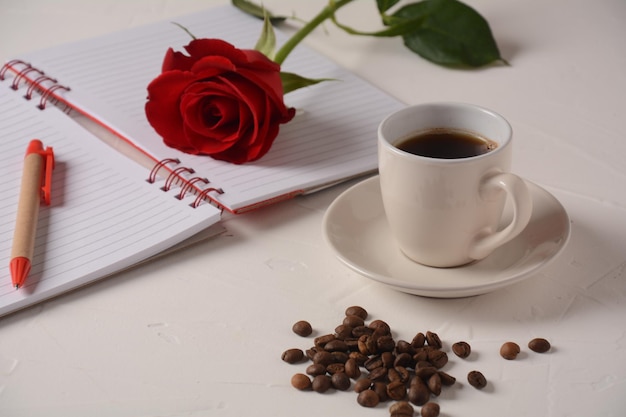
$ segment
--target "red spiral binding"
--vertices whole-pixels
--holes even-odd
[[[202,202],[203,201],[208,198],[210,199],[209,194],[211,192],[217,192],[218,194],[222,194],[225,192],[220,188],[214,188],[210,187],[212,188],[206,188],[201,191],[197,196],[193,203],[189,204],[193,208],[197,208]]]
[[[185,184],[181,189],[179,193],[175,196],[177,199],[182,200],[185,196],[188,191],[192,188],[194,184],[200,181],[201,181],[205,184],[209,184],[209,180],[206,178],[198,177],[194,177],[189,180],[185,182]]]
[[[26,93],[24,97],[28,100],[30,100],[34,91],[41,87],[41,84],[48,81],[56,85],[57,81],[57,80],[48,76],[44,74],[35,79],[29,86]]]
[[[18,65],[22,65],[26,67],[26,68],[30,68],[31,66],[30,64],[24,61],[18,59],[14,59],[6,63],[0,70],[0,81],[2,81],[5,79],[5,75],[10,68],[11,70],[14,66]]]
[[[182,172],[186,172],[192,174],[196,172],[192,169],[187,167],[178,167],[171,172],[166,179],[165,183],[161,190],[165,191],[169,191],[176,180],[187,182],[181,175]]]
[[[36,90],[41,90],[41,98],[38,107],[43,110],[51,99],[59,100],[59,98],[55,93],[59,90],[71,91],[69,87],[59,84],[56,79],[48,76],[42,71],[28,63],[17,58],[6,63],[0,70],[0,81],[4,80],[9,69],[16,73],[10,87],[14,90],[18,90],[23,81],[29,84],[25,96],[29,101]],[[36,78],[27,76],[32,72],[39,74]],[[51,86],[47,88],[42,85],[45,82],[52,82]],[[69,108],[66,103],[66,112]]]
[[[41,110],[45,109],[46,106],[48,101],[49,101],[50,97],[54,97],[54,92],[57,90],[63,90],[70,91],[70,88],[59,84],[55,84],[49,88],[45,90],[41,97],[40,102],[38,106]]]
[[[180,160],[176,158],[167,158],[158,162],[152,169],[146,181],[151,184],[155,182],[156,181],[156,177],[161,168],[165,168],[164,167],[169,164],[173,164],[176,165],[180,163]]]
[[[27,66],[23,69],[17,73],[11,85],[11,89],[17,90],[19,89],[19,85],[22,80],[22,79],[26,79],[28,82],[28,78],[25,76],[31,72],[36,72],[40,74],[41,75],[45,75],[44,72],[43,72],[38,69],[27,64]]]
[[[165,181],[165,185],[160,188],[164,191],[169,191],[174,183],[178,180],[183,183],[180,192],[174,197],[180,200],[182,200],[189,191],[193,188],[195,183],[202,182],[209,185],[210,181],[207,178],[195,177],[188,179],[181,176],[182,172],[195,173],[193,169],[182,166],[171,170]],[[166,158],[154,165],[146,181],[151,184],[156,182],[157,175],[160,170],[170,164],[176,165],[182,162],[177,158]],[[215,192],[222,195],[225,192],[220,188],[205,188],[197,194],[196,199],[189,205],[193,208],[197,208],[204,200],[213,200],[208,193]]]

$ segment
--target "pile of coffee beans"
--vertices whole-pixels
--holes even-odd
[[[410,417],[414,415],[414,406],[421,407],[420,414],[424,417],[438,417],[441,405],[431,399],[440,395],[443,389],[456,383],[456,378],[442,370],[448,362],[448,356],[438,335],[431,331],[419,332],[410,340],[395,340],[389,325],[381,320],[373,320],[367,323],[368,312],[360,306],[347,307],[343,321],[331,332],[314,337],[313,346],[307,349],[291,348],[283,351],[282,360],[291,364],[308,363],[304,372],[293,374],[290,385],[299,390],[310,390],[320,393],[333,389],[341,391],[353,390],[357,395],[356,402],[364,407],[375,407],[382,403],[393,401],[389,409],[390,417]],[[467,379],[469,384],[479,390],[488,385],[485,376],[479,371],[468,372]],[[521,350],[515,342],[506,342],[499,353],[506,359],[515,359]],[[471,354],[471,346],[466,342],[460,341],[452,344],[452,352],[460,358],[465,359]],[[306,321],[302,320],[293,324],[292,331],[300,336],[307,337],[313,333],[313,327]],[[532,351],[543,353],[551,349],[548,340],[536,338],[527,345]]]

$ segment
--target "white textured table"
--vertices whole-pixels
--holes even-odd
[[[423,298],[397,292],[352,272],[337,260],[321,236],[323,212],[347,184],[224,221],[226,234],[24,311],[0,319],[0,416],[27,416],[260,416],[388,415],[385,404],[369,410],[358,406],[355,393],[300,393],[290,387],[290,376],[305,367],[281,362],[281,351],[291,347],[310,348],[313,339],[303,339],[290,332],[295,320],[309,319],[318,335],[333,330],[348,305],[363,305],[372,318],[388,321],[398,339],[410,339],[417,331],[437,331],[447,350],[458,339],[471,343],[474,353],[464,361],[451,355],[446,370],[460,381],[437,398],[444,416],[622,416],[626,410],[626,146],[623,123],[626,110],[626,56],[623,45],[626,34],[626,3],[620,0],[578,1],[517,1],[473,0],[468,2],[486,16],[510,66],[473,71],[449,70],[434,66],[405,51],[399,40],[349,37],[330,26],[309,36],[307,43],[405,102],[452,100],[476,103],[497,110],[510,120],[516,135],[514,170],[553,193],[565,206],[572,220],[572,238],[562,255],[541,272],[520,283],[483,296],[448,300]],[[1,61],[20,52],[163,19],[227,1],[115,1],[101,2],[2,0],[0,10]],[[365,29],[377,24],[373,1],[362,1],[347,7],[346,21]],[[266,0],[272,11],[309,17],[323,6],[324,0],[297,2]],[[517,341],[524,350],[515,362],[502,360],[497,351],[506,340]],[[543,356],[527,350],[526,343],[536,336],[549,338],[554,348]],[[481,370],[490,382],[485,391],[474,390],[464,378],[471,369]]]

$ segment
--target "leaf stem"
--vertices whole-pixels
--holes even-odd
[[[273,60],[280,65],[281,65],[293,49],[310,33],[325,20],[334,15],[335,11],[354,0],[329,0],[328,5],[321,10],[319,14],[314,17],[314,18],[301,28],[286,42],[283,45],[276,53]]]

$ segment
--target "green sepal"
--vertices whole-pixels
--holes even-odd
[[[193,40],[195,40],[197,39],[195,35],[194,34],[190,32],[190,30],[181,24],[176,22],[170,22],[173,24],[177,26],[187,33]]]
[[[274,30],[269,18],[267,12],[265,15],[263,28],[260,36],[254,48],[256,50],[262,53],[270,59],[273,59],[275,54],[276,38]]]
[[[232,4],[237,8],[246,13],[257,18],[264,20],[267,13],[269,20],[272,24],[277,24],[284,21],[288,18],[284,16],[275,16],[270,13],[263,7],[249,1],[245,0],[231,0]]]
[[[282,82],[283,88],[283,95],[293,91],[301,88],[311,86],[322,82],[334,80],[329,78],[316,79],[312,79],[303,77],[294,73],[286,72],[280,72],[280,77]]]

